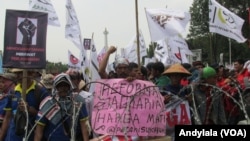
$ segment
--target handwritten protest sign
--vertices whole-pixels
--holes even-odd
[[[165,106],[163,102],[163,98],[159,92],[157,87],[151,82],[136,80],[129,82],[123,79],[102,79],[96,85],[94,98],[94,102],[92,116],[92,125],[95,132],[100,134],[119,135],[123,135],[125,134],[131,136],[137,135],[142,136],[164,136],[166,128],[166,117]]]

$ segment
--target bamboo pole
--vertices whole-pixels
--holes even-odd
[[[209,55],[210,59],[209,59],[212,64],[213,61],[213,44],[214,46],[213,38],[213,34],[211,33],[209,33],[210,45],[210,57]]]
[[[22,82],[22,97],[24,101],[26,101],[26,97],[27,83],[27,70],[25,69],[23,69],[23,73]]]
[[[136,20],[136,37],[137,43],[136,41],[137,45],[137,54],[138,62],[139,70],[141,66],[140,59],[140,44],[139,35],[139,31],[138,16],[138,0],[135,0],[135,6]]]

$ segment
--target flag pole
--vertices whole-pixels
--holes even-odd
[[[178,51],[180,55],[180,57],[181,65],[183,63],[181,51],[180,47],[178,47]]]
[[[92,56],[92,50],[93,46],[92,48],[93,44],[94,33],[93,31],[91,38],[90,51],[90,55],[89,53],[90,57]],[[89,80],[92,81],[92,71],[89,71],[88,77],[90,77]],[[90,69],[92,65],[91,60],[91,58],[87,61],[89,61],[89,65],[88,65]]]
[[[210,55],[211,53],[210,58],[211,64],[213,61],[213,56],[212,53],[213,55],[213,51],[214,41],[213,40],[214,38],[212,33],[209,33],[210,47]]]
[[[138,18],[138,0],[135,0],[135,6],[136,20],[136,37],[137,43],[136,41],[137,45],[137,59],[138,57],[137,61],[138,59],[138,63],[139,69],[141,67],[140,60],[140,46],[139,33]]]
[[[248,20],[249,24],[248,22],[250,28],[250,7],[248,3],[247,2],[248,12]],[[250,37],[248,40],[249,44],[249,49],[250,47]]]
[[[228,38],[229,42],[229,63],[231,67],[231,40],[232,39]]]

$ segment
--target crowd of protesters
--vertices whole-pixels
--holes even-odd
[[[34,69],[27,69],[27,83],[23,86],[23,73],[24,69],[9,69],[11,70],[0,75],[0,137],[0,141],[53,141],[57,140],[64,141],[68,141],[72,140],[79,141],[97,140],[112,141],[114,137],[112,135],[100,134],[95,133],[92,128],[91,121],[93,106],[93,93],[88,92],[89,88],[80,70],[70,69],[57,75],[47,74],[41,74],[37,80],[38,71]],[[249,105],[248,96],[250,85],[250,72],[247,67],[249,63],[242,59],[235,60],[233,63],[234,68],[227,68],[222,64],[205,64],[199,60],[191,63],[178,63],[167,65],[161,62],[151,62],[142,66],[134,62],[129,62],[124,58],[118,58],[114,63],[114,70],[106,73],[106,69],[110,55],[116,52],[116,48],[111,46],[100,63],[99,69],[99,73],[102,79],[124,79],[130,82],[138,80],[150,82],[159,88],[159,92],[163,98],[163,102],[167,105],[171,102],[179,98],[188,102],[191,113],[191,124],[208,125],[227,125],[248,124],[248,116],[250,112],[250,108],[243,105]],[[129,140],[150,140],[158,137],[151,137],[129,136]],[[171,136],[173,141],[174,135],[174,129],[166,127],[166,132],[165,136]],[[116,136],[116,138],[128,138],[126,137]],[[26,87],[25,92],[22,87]],[[240,104],[245,102],[247,104]]]

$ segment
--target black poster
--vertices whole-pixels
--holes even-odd
[[[85,49],[86,50],[90,50],[91,43],[91,39],[85,38],[84,39],[83,45]]]
[[[4,43],[3,64],[3,68],[12,68],[35,69],[45,69],[46,65],[46,37],[47,31],[48,15],[47,13],[30,11],[10,10],[6,10],[5,30],[4,37]]]

